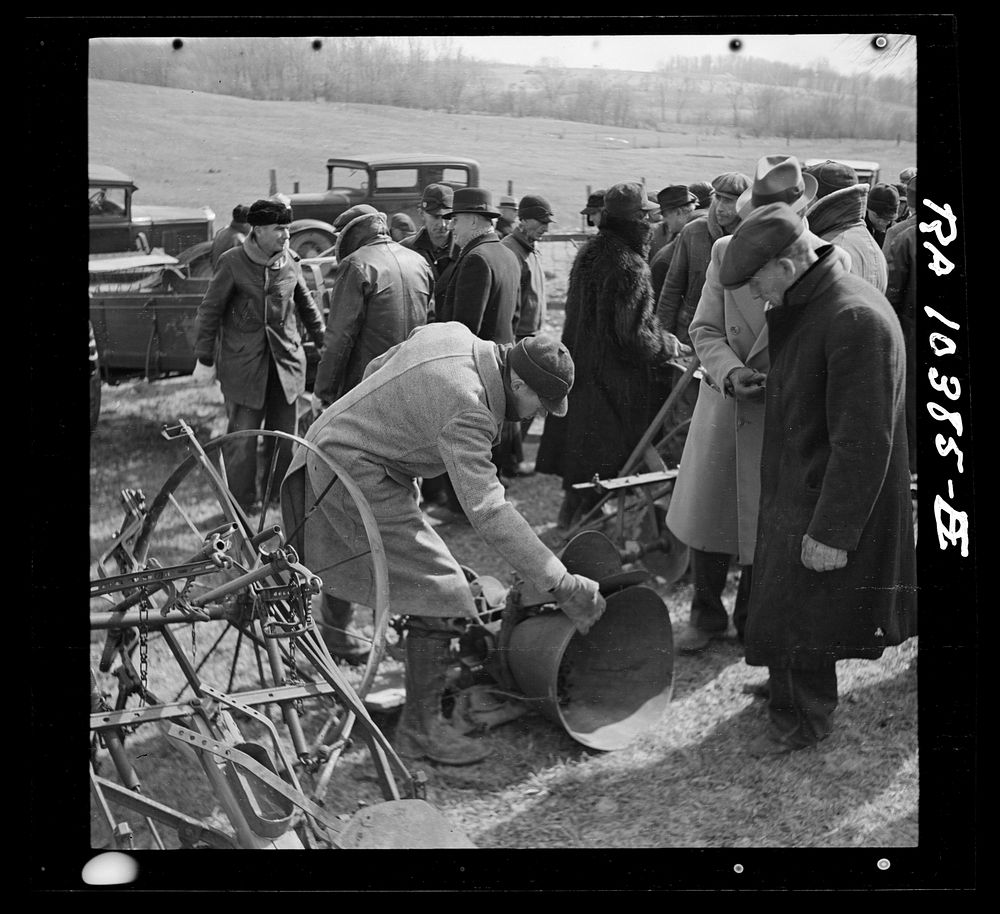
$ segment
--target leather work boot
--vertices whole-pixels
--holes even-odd
[[[405,671],[406,700],[396,730],[392,745],[400,755],[413,759],[426,758],[442,764],[467,765],[482,761],[489,753],[488,747],[474,739],[462,735],[442,716],[441,705],[449,662],[449,640],[410,628],[405,639],[406,652]]]
[[[370,644],[351,628],[354,612],[350,603],[323,592],[320,610],[320,622],[319,629],[325,643],[332,656],[353,665],[363,664],[368,658],[370,651]]]

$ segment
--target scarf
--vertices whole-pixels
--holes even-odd
[[[256,240],[255,236],[251,233],[244,242],[243,249],[252,262],[270,269],[280,269],[285,263],[285,259],[288,254],[288,249],[287,245],[273,255],[268,255],[263,252]]]
[[[474,233],[473,233],[461,249],[463,253],[474,240],[486,234],[494,231],[494,228],[492,224],[488,224]]]

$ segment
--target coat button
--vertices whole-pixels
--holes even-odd
[[[732,334],[737,335],[740,333],[740,328],[737,326],[731,326],[729,329]]]

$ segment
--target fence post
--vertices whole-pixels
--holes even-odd
[[[270,169],[270,184],[269,195],[272,196],[278,192],[276,176],[276,169]]]
[[[507,185],[507,196],[513,196],[513,184],[512,180],[508,180]]]
[[[587,217],[585,213],[581,213],[581,232],[585,232],[587,227]],[[587,203],[585,203],[585,208],[589,201],[592,191],[591,185],[586,185],[586,197]]]

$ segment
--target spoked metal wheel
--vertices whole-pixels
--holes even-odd
[[[363,612],[362,634],[372,641],[368,660],[362,669],[350,672],[351,685],[361,698],[369,691],[385,651],[386,630],[389,619],[388,569],[377,525],[360,490],[334,462],[312,444],[294,435],[268,430],[248,430],[228,434],[202,445],[206,460],[193,453],[176,468],[152,501],[134,549],[137,562],[145,567],[152,559],[163,566],[187,561],[203,547],[212,530],[232,529],[228,553],[233,566],[193,580],[189,596],[197,597],[243,573],[262,567],[262,553],[276,543],[267,537],[279,527],[283,538],[309,535],[310,520],[318,517],[317,505],[325,493],[318,493],[315,504],[308,505],[302,530],[287,530],[283,524],[277,498],[285,463],[280,449],[303,446],[323,461],[347,489],[362,519],[368,544],[367,556],[374,585],[375,605]],[[226,689],[267,687],[266,647],[260,628],[244,620],[231,618],[219,623],[208,623],[216,629],[209,644],[201,644],[193,661],[198,674]],[[253,448],[258,456],[258,500],[241,506],[229,488],[226,460],[240,446]],[[307,661],[294,655],[292,643],[275,642],[290,677],[308,678]],[[326,587],[335,585],[337,568],[317,572]],[[223,603],[248,599],[245,592],[220,597]],[[201,643],[203,636],[200,625],[197,638]]]

